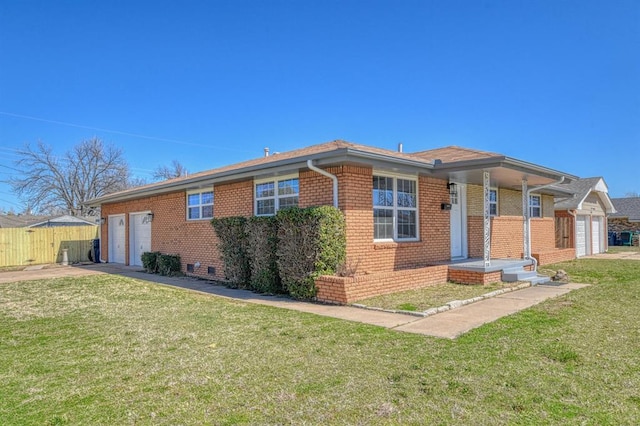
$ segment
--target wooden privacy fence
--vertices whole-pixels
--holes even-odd
[[[71,227],[27,228],[0,228],[0,267],[57,263],[61,263],[63,259],[63,249],[67,249],[67,254],[69,263],[89,261],[89,253],[92,249],[92,241],[98,237],[98,226],[73,226]]]

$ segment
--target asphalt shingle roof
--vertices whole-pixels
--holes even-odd
[[[640,221],[640,197],[629,197],[625,198],[612,198],[611,200],[617,212],[611,215],[610,217],[627,217],[631,221]]]

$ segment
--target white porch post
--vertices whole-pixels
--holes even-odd
[[[484,266],[489,267],[491,263],[491,233],[490,210],[490,173],[487,171],[483,171],[483,178],[484,203],[483,214],[483,225],[484,245],[483,252]]]
[[[528,193],[528,183],[526,179],[522,179],[522,199],[523,221],[523,258],[528,260],[531,256],[529,251],[530,227],[530,220],[529,201],[527,191]]]

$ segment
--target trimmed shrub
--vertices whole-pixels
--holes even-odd
[[[141,260],[144,268],[147,273],[158,273],[158,259],[161,254],[160,252],[144,252],[141,256]]]
[[[250,286],[252,290],[264,293],[284,293],[284,291],[279,274],[276,253],[278,241],[277,236],[277,219],[274,217],[251,217],[246,221],[245,228],[247,239],[247,252],[249,260],[251,276]]]
[[[283,285],[290,295],[299,299],[310,299],[316,295],[315,278],[321,275],[334,274],[340,264],[344,264],[346,255],[346,241],[344,217],[340,210],[330,206],[321,206],[306,208],[291,208],[279,211],[276,216],[278,221],[278,233],[277,258],[279,270]]]
[[[181,261],[179,255],[174,255],[160,254],[157,259],[157,263],[158,271],[161,275],[178,275],[181,271]]]
[[[215,218],[210,221],[218,237],[219,241],[218,247],[224,264],[225,277],[228,282],[229,287],[236,288],[244,288],[248,287],[251,280],[251,270],[247,250],[248,244],[245,226],[247,219],[244,217],[228,217],[224,218]]]

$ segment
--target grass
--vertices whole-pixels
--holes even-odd
[[[454,341],[407,334],[370,326],[209,296],[120,277],[108,275],[0,284],[0,425],[153,424],[445,424],[449,425],[544,424],[630,425],[640,423],[640,261],[583,260],[559,264],[575,281],[595,284],[471,331]]]
[[[386,295],[378,296],[358,301],[357,304],[389,310],[420,311],[424,311],[428,309],[442,306],[451,301],[470,299],[500,289],[517,286],[522,283],[513,283],[499,282],[485,285],[467,285],[451,283],[441,284],[413,290],[404,291]]]

